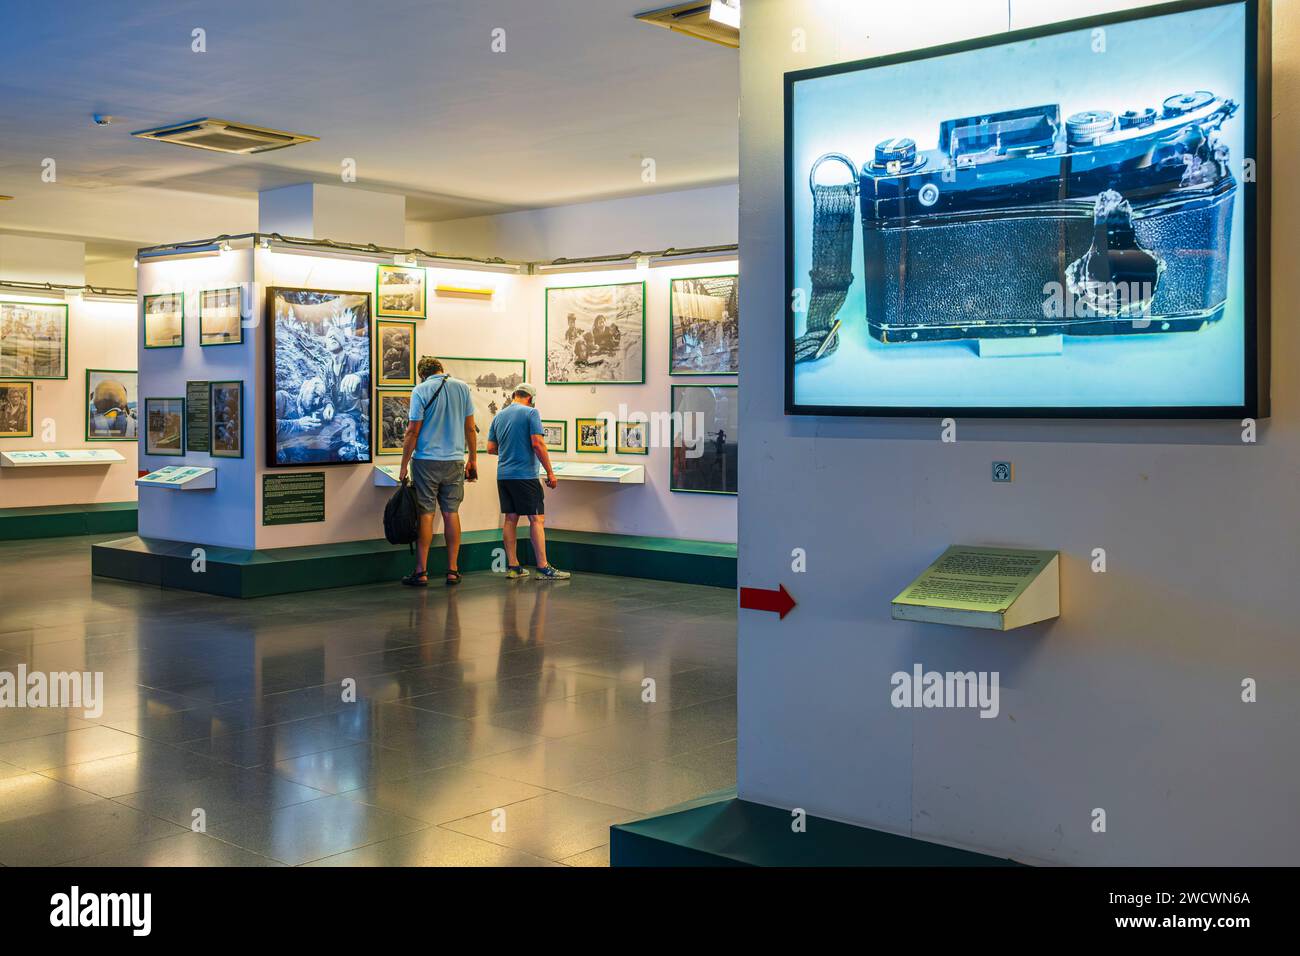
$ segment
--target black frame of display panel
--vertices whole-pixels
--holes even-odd
[[[1165,419],[1235,419],[1268,417],[1270,385],[1270,312],[1271,38],[1271,0],[1182,0],[1176,2],[1046,25],[917,50],[785,73],[784,81],[785,322],[784,407],[785,415],[914,418],[959,417],[971,418],[1112,419],[1150,420]],[[1255,181],[1241,191],[1244,204],[1244,402],[1239,405],[1207,406],[902,406],[812,405],[796,403],[794,388],[794,334],[796,318],[792,299],[796,286],[794,262],[793,92],[798,81],[915,61],[1077,31],[1234,4],[1245,6],[1245,63],[1247,75],[1255,78],[1255,100],[1243,104],[1245,154],[1256,161]]]

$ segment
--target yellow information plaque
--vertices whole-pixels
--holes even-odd
[[[1057,551],[1012,549],[956,545],[950,547],[891,602],[893,619],[1003,630],[1008,630],[1059,616],[1059,555]]]

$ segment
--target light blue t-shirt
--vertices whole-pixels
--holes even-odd
[[[489,430],[488,441],[498,443],[498,459],[497,480],[528,479],[537,479],[539,470],[538,461],[532,443],[532,436],[545,434],[537,408],[513,402],[494,417]]]
[[[443,374],[428,377],[412,391],[409,416],[411,422],[422,422],[413,459],[440,461],[454,461],[463,459],[466,453],[465,436],[465,420],[474,413],[470,390],[467,384]],[[429,404],[445,378],[446,383],[430,411]]]

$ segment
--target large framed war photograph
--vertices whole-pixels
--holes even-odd
[[[371,301],[369,293],[273,287],[266,291],[269,394],[274,398],[267,402],[267,467],[291,467],[305,464],[328,465],[365,463],[371,461]]]
[[[511,403],[514,389],[526,380],[526,361],[521,359],[462,358],[458,357],[449,358],[439,357],[446,372],[452,377],[467,383],[470,389],[478,438],[477,451],[485,453],[487,437],[491,423],[496,414]]]
[[[183,292],[143,295],[143,327],[144,349],[177,348],[184,346],[184,327],[185,297]]]
[[[645,282],[608,285],[552,288],[546,289],[546,384],[641,384],[645,377]]]
[[[44,304],[8,301],[0,301],[0,378],[63,379],[68,378],[68,351],[69,307],[65,304]]]
[[[1270,32],[1268,4],[1249,0],[1191,0],[1006,33],[971,41],[785,74],[786,323],[785,402],[787,414],[1076,418],[1242,418],[1268,415],[1269,210]]]
[[[672,279],[670,286],[670,375],[738,375],[739,347],[738,274]]]
[[[137,441],[139,434],[138,403],[138,372],[133,370],[116,370],[86,369],[86,441]]]

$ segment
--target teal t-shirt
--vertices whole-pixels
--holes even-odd
[[[497,480],[528,479],[537,479],[539,471],[538,461],[532,443],[532,435],[544,435],[539,413],[536,408],[513,402],[494,417],[489,430],[488,441],[498,443],[498,461]]]
[[[413,457],[420,460],[453,461],[464,459],[466,453],[465,438],[465,419],[474,414],[470,390],[467,384],[441,373],[428,378],[413,390],[410,403],[409,422],[423,422]],[[445,378],[447,382],[430,411],[429,404]]]

